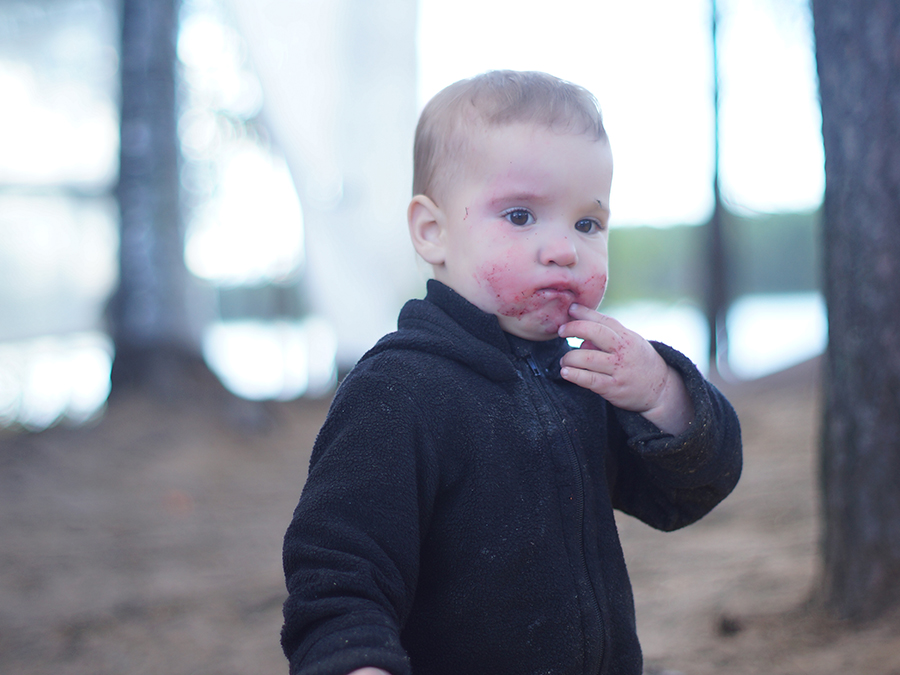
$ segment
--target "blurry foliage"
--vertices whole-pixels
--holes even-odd
[[[308,315],[309,309],[296,284],[284,284],[271,283],[262,285],[220,286],[215,287],[217,316],[223,321],[236,320],[248,320],[273,321],[281,319],[293,320]]]
[[[820,212],[744,216],[726,212],[725,229],[727,256],[726,268],[729,278],[729,297],[733,299],[746,294],[817,291],[820,287]],[[610,234],[610,283],[605,302],[609,304],[620,304],[643,299],[674,301],[687,297],[699,303],[705,271],[702,257],[704,229],[696,226],[679,226],[667,228],[640,227],[614,228]]]
[[[802,292],[819,290],[821,258],[820,251],[820,211],[810,213],[769,215],[752,217],[730,215],[726,223],[726,232],[733,297],[753,293]]]
[[[679,226],[666,228],[642,227],[614,228],[610,231],[609,254],[609,287],[604,302],[608,304],[619,304],[650,298],[674,300],[688,296],[697,299],[703,278],[700,264],[703,239],[703,229],[693,226]]]

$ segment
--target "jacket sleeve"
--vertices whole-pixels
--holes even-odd
[[[685,432],[677,436],[666,434],[639,414],[614,408],[610,428],[610,448],[608,476],[614,506],[658,529],[671,531],[699,520],[730,493],[738,482],[742,466],[742,447],[739,421],[730,403],[698,370],[688,358],[670,347],[654,341],[653,346],[667,362],[681,374],[695,409],[695,418]]]
[[[427,524],[436,471],[421,458],[428,443],[416,421],[416,402],[389,379],[370,371],[350,375],[339,389],[313,450],[309,475],[285,538],[283,559],[288,595],[284,608],[282,644],[292,675],[343,675],[365,666],[381,667],[394,675],[407,675],[411,669],[399,639],[400,629],[409,611],[417,579],[420,536]]]

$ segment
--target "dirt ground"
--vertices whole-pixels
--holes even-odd
[[[302,485],[310,448],[327,406],[326,400],[262,406],[223,402],[215,396],[189,396],[166,405],[131,396],[114,402],[100,421],[89,429],[54,428],[36,435],[0,430],[0,673],[72,675],[151,674],[193,675],[272,674],[287,672],[278,641],[284,592],[280,564],[281,539]],[[744,429],[745,473],[735,493],[702,522],[677,533],[663,535],[623,516],[619,524],[633,580],[647,675],[763,675],[900,675],[900,615],[863,628],[848,628],[805,608],[816,575],[818,534],[814,461],[817,403],[814,363],[764,380],[726,388],[740,415]]]

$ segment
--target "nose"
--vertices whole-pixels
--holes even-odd
[[[555,265],[563,267],[567,267],[574,266],[578,260],[577,250],[573,238],[567,235],[563,235],[549,239],[543,243],[539,255],[541,264],[546,265]]]

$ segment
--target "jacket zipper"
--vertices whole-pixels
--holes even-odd
[[[588,567],[584,532],[585,510],[585,494],[584,477],[577,453],[567,427],[550,395],[545,389],[544,381],[546,377],[543,371],[538,365],[530,353],[525,360],[537,382],[537,386],[541,396],[555,415],[563,434],[568,454],[576,476],[576,506],[578,515],[579,547],[581,555],[581,568],[590,588],[593,601],[592,605],[598,619],[600,646],[600,668],[598,672],[602,673],[606,650],[604,642],[604,622],[599,600]]]

